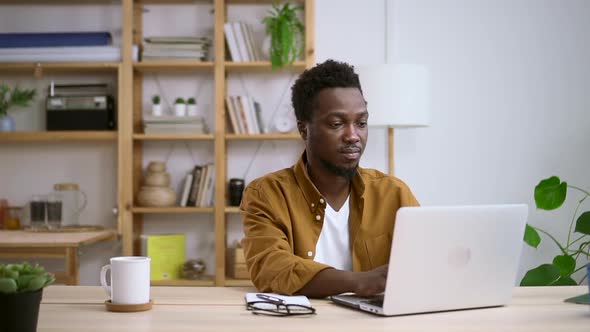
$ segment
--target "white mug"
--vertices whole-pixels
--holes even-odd
[[[101,268],[100,279],[101,285],[111,299],[111,302],[117,304],[144,304],[150,302],[150,257],[132,256],[124,256],[120,257],[114,257],[110,259],[110,263]],[[110,269],[110,285],[107,283],[106,274]]]

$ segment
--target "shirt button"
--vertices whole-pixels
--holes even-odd
[[[324,204],[322,203],[324,203],[324,199],[322,197],[320,200],[320,203]]]
[[[316,220],[319,221],[321,220],[321,216],[320,215],[316,215]]]
[[[310,257],[313,256],[313,252],[312,251],[308,251],[307,255]]]
[[[316,206],[315,205],[314,203],[311,203],[311,206],[312,208]]]

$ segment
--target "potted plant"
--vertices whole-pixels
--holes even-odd
[[[560,253],[554,257],[551,263],[543,264],[527,272],[521,281],[520,286],[570,285],[576,285],[583,282],[588,277],[587,273],[578,283],[571,277],[575,272],[586,269],[589,264],[590,250],[590,211],[579,213],[581,204],[590,196],[590,192],[562,181],[555,175],[539,182],[535,188],[534,197],[537,208],[545,210],[553,210],[558,208],[564,203],[568,189],[574,190],[582,193],[572,217],[569,228],[567,239],[564,245],[548,232],[539,228],[526,224],[524,242],[536,249],[541,242],[539,232],[551,239],[559,249]],[[577,262],[584,257],[586,262]]]
[[[39,308],[42,296],[43,288],[53,283],[55,279],[52,274],[46,272],[42,266],[34,265],[25,262],[20,264],[0,264],[0,329],[6,331],[35,332],[37,324]]]
[[[8,110],[14,107],[27,107],[34,98],[36,94],[36,89],[21,89],[17,86],[15,86],[11,89],[9,85],[4,83],[0,85],[0,132],[5,131],[15,131],[15,123],[13,118],[8,114]]]
[[[189,97],[187,101],[187,115],[190,116],[196,116],[198,112],[197,103],[196,104],[196,99],[192,97]]]
[[[156,95],[152,96],[152,115],[157,116],[161,116],[162,114],[162,108],[160,102],[160,97],[159,95]]]
[[[174,111],[176,116],[185,116],[186,114],[186,109],[187,107],[184,99],[179,97],[175,101],[174,107]]]
[[[295,6],[289,3],[282,4],[274,4],[272,10],[269,11],[267,16],[263,19],[267,35],[270,36],[270,45],[263,45],[263,53],[269,51],[269,56],[273,69],[280,68],[287,64],[291,64],[304,53],[304,27],[297,16],[297,12],[304,10],[302,5]],[[269,44],[266,40],[264,44]]]

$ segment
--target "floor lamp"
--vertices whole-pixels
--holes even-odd
[[[389,175],[394,175],[394,145],[393,128],[407,128],[424,127],[429,125],[429,73],[426,67],[412,64],[381,64],[366,66],[355,66],[355,70],[358,74],[369,114],[368,126],[388,129],[388,171]]]

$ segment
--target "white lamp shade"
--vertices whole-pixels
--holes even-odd
[[[429,125],[429,73],[426,67],[418,65],[400,64],[383,64],[367,66],[355,66],[355,70],[359,77],[364,97],[367,102],[367,109],[369,113],[368,125],[379,127],[421,127]]]

